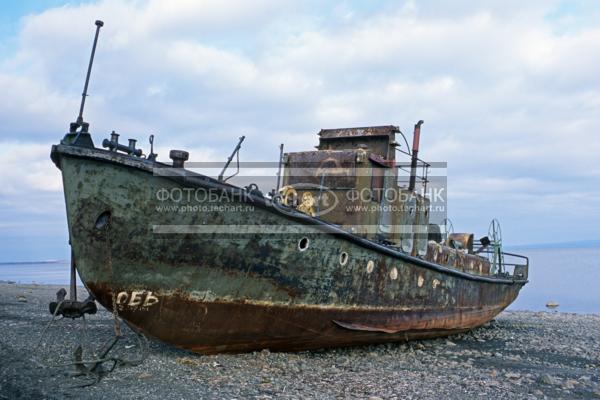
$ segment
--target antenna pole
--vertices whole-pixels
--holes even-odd
[[[420,135],[421,125],[425,122],[421,120],[414,126],[413,145],[412,149],[411,166],[411,170],[408,190],[412,192],[415,188],[416,180],[416,171],[418,162],[418,158]]]
[[[100,28],[105,24],[100,20],[96,20],[95,23],[96,27],[96,31],[92,49],[89,63],[86,78],[82,95],[82,98],[79,113],[77,120],[77,123],[80,127],[83,123],[83,112],[87,95],[87,92],[95,53],[99,34]]]
[[[277,179],[277,183],[275,191],[276,194],[279,191],[281,179],[281,172],[283,160],[283,155],[284,145],[283,143],[279,145],[280,151],[280,153],[278,166]]]

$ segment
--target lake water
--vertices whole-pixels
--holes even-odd
[[[524,287],[516,301],[508,308],[515,310],[546,310],[545,305],[548,301],[553,301],[559,304],[558,310],[563,312],[592,313],[600,314],[600,247],[576,248],[521,249],[515,252],[530,257],[529,283]],[[0,264],[0,280],[24,283],[57,284],[63,284],[67,289],[70,276],[70,267],[68,261],[61,262]]]
[[[517,310],[544,310],[547,301],[553,301],[559,304],[558,310],[565,312],[588,313],[600,314],[600,247],[585,247],[581,248],[556,248],[534,249],[520,249],[513,252],[528,256],[530,260],[529,277],[529,282],[522,290],[519,296],[509,309]]]
[[[70,261],[49,261],[46,262],[0,263],[0,281],[14,281],[20,283],[59,284],[63,284],[68,285],[70,280]]]

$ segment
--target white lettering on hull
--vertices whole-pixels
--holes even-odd
[[[119,310],[126,310],[124,309],[133,310],[146,311],[151,307],[159,303],[159,298],[150,291],[146,291],[122,291],[117,294],[116,300],[116,304]]]

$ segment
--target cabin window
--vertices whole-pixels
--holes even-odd
[[[309,245],[309,239],[306,237],[304,237],[300,239],[298,243],[298,247],[299,251],[304,251],[308,249]]]

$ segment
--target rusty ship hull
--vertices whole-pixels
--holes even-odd
[[[464,271],[411,255],[354,234],[333,224],[276,204],[273,200],[205,176],[180,169],[171,169],[169,174],[156,173],[160,163],[100,149],[61,144],[52,147],[52,159],[62,172],[71,246],[81,280],[97,301],[142,332],[188,350],[204,353],[249,351],[267,348],[273,350],[299,350],[438,337],[469,330],[490,320],[513,302],[526,281],[526,276],[484,275]],[[165,212],[157,194],[190,188],[208,190],[224,195],[228,207],[244,207],[245,212]],[[235,226],[235,232],[210,227]]]

